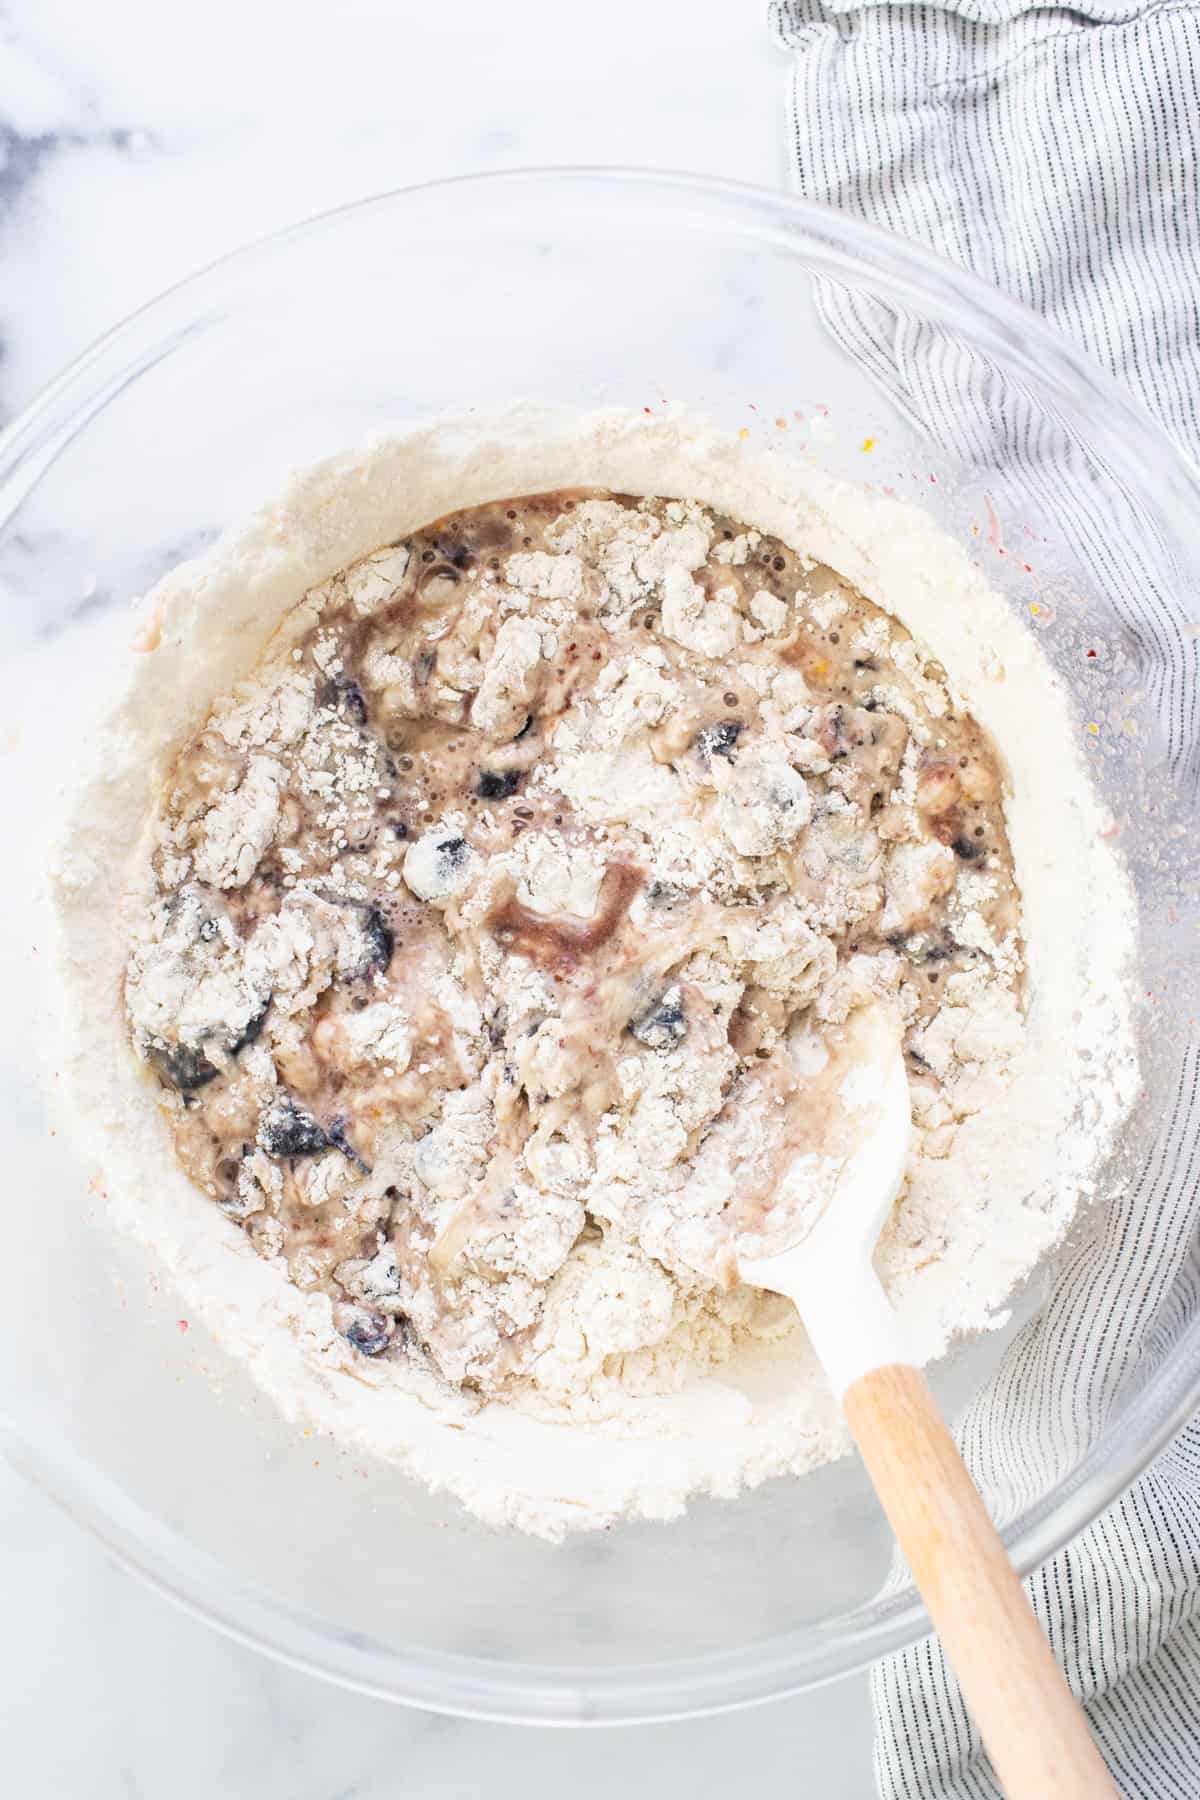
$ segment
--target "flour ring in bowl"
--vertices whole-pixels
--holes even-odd
[[[422,789],[422,807],[381,867],[417,913],[451,924],[447,967],[429,970],[429,982],[403,962],[412,951],[370,880],[331,893],[328,868],[281,867],[269,909],[334,974],[315,1001],[343,1078],[369,1038],[399,1068],[420,1035],[399,999],[449,980],[478,1008],[509,965],[526,987],[569,985],[596,920],[616,919],[607,948],[640,974],[663,953],[652,991],[622,994],[621,1053],[592,1098],[600,1121],[673,1061],[687,1101],[703,1091],[704,1071],[721,1070],[695,1122],[711,1198],[730,1173],[722,1115],[746,1121],[754,1108],[711,1111],[726,1083],[749,1079],[766,1117],[782,1096],[781,1024],[804,1035],[803,967],[770,971],[784,1018],[750,1021],[765,1036],[737,1049],[733,995],[770,918],[790,896],[777,871],[811,839],[818,848],[837,784],[827,780],[840,759],[851,775],[843,809],[880,819],[864,792],[861,754],[873,719],[896,722],[900,763],[931,716],[919,693],[887,693],[888,653],[916,638],[908,679],[960,720],[969,712],[1006,757],[1012,792],[961,793],[962,759],[916,743],[900,804],[937,828],[906,839],[900,831],[885,853],[892,880],[851,928],[875,926],[859,955],[859,978],[889,963],[902,986],[925,983],[926,1018],[910,1034],[927,1070],[917,1078],[932,1093],[941,1069],[967,1092],[949,1133],[931,1105],[922,1131],[935,1151],[915,1159],[907,1193],[880,1253],[887,1280],[922,1356],[936,1355],[959,1332],[995,1323],[1016,1280],[1062,1236],[1116,1127],[1131,1083],[1126,972],[1131,934],[1120,870],[1098,837],[1099,814],[1080,768],[1066,706],[1035,645],[965,559],[921,513],[697,429],[607,416],[569,428],[511,419],[492,437],[461,428],[378,445],[296,480],[280,505],[159,589],[160,644],[132,673],[130,691],[101,765],[130,771],[125,788],[106,782],[75,811],[58,880],[69,1003],[78,1018],[83,996],[107,1065],[79,1059],[84,1111],[128,1122],[117,1132],[117,1204],[125,1225],[154,1240],[195,1308],[290,1414],[402,1462],[484,1514],[553,1533],[630,1514],[669,1515],[696,1492],[819,1463],[843,1445],[840,1428],[801,1335],[781,1305],[723,1287],[701,1206],[682,1204],[648,1219],[645,1196],[621,1194],[621,1155],[585,1194],[580,1179],[550,1170],[538,1194],[537,1257],[523,1269],[486,1211],[436,1194],[439,1159],[430,1149],[408,1240],[395,1241],[392,1215],[368,1222],[413,1258],[391,1312],[348,1265],[375,1259],[345,1255],[323,1268],[311,1245],[300,1293],[282,1263],[259,1260],[236,1222],[238,1180],[225,1196],[228,1219],[176,1167],[163,1111],[163,1058],[202,1055],[221,1073],[176,1060],[176,1114],[201,1114],[229,1086],[231,1063],[257,1065],[262,1089],[238,1129],[253,1167],[244,1186],[324,1182],[310,1211],[327,1223],[347,1192],[367,1188],[390,1154],[334,1108],[322,1081],[278,1082],[283,947],[264,944],[257,981],[246,979],[243,917],[236,917],[291,789],[270,767],[281,734],[306,742],[316,713],[328,715],[316,734],[357,743],[380,708],[396,733],[396,775],[373,768],[338,864],[367,854],[353,832],[369,828],[377,862],[378,795],[420,775],[425,712],[405,680],[433,653],[426,675],[446,689],[438,745],[471,721],[487,766],[471,760],[444,805]],[[431,544],[414,583],[401,561],[429,520],[510,495],[602,484],[617,495],[686,496],[675,515],[577,495],[575,507],[618,505],[653,542],[627,547],[603,578],[610,600],[580,609],[566,542],[549,552],[523,542],[571,515],[563,507],[504,547],[491,617],[500,627],[477,645],[440,628],[496,552],[466,548],[470,570]],[[135,1038],[153,1073],[130,1054],[121,1012],[129,937],[145,930],[166,889],[182,898],[174,925],[197,887],[217,897],[216,921],[191,919],[226,943],[233,995],[218,1030],[188,1042],[135,1011]],[[235,695],[224,713],[230,773],[212,768],[195,841],[176,847],[194,866],[162,888],[164,848],[143,825],[182,746],[267,650],[283,673],[270,732],[261,705]],[[528,727],[568,643],[600,649],[599,672],[551,716],[579,741],[548,752]],[[805,624],[856,685],[850,707],[824,692],[794,601],[778,576],[805,586],[806,562],[834,568],[845,579],[808,597]],[[979,1000],[963,988],[1008,956],[1004,992],[1027,982],[1027,1018],[1011,1005],[981,1036]],[[458,1067],[457,1140],[495,1130],[481,1067]],[[443,1304],[445,1287],[473,1268],[483,1287],[507,1286],[507,1318]],[[658,770],[685,792],[704,829],[663,831],[652,809]],[[1024,916],[1020,934],[984,917],[1016,897],[982,893],[1012,846]],[[314,652],[341,614],[363,640],[354,669],[320,670]],[[1068,851],[1094,898],[1091,935],[1082,939],[1055,872]],[[638,746],[659,734],[636,783],[615,779],[629,733],[610,742],[625,693]],[[795,953],[805,934],[827,943],[814,910],[777,925],[776,961]],[[814,990],[849,1004],[853,954],[814,972]],[[654,567],[652,543],[705,530],[705,511],[730,523]],[[474,995],[453,958],[475,947],[500,959]],[[758,586],[743,525],[778,542]],[[377,629],[397,588],[413,601],[399,638]],[[643,656],[644,672],[620,671],[626,641],[660,650],[668,673]],[[737,939],[730,973],[695,966],[713,942]],[[964,1004],[931,1006],[929,976],[958,983]],[[688,1073],[686,1043],[710,1019],[711,1047]],[[1085,1089],[1103,1129],[1072,1129]],[[764,745],[789,737],[811,762],[764,753]],[[940,912],[975,891],[939,945]],[[906,627],[885,649],[877,605]],[[854,638],[845,653],[835,606],[844,599]],[[391,1347],[402,1317],[420,1354]],[[440,1033],[488,1035],[482,1016]],[[649,598],[658,614],[650,632],[637,612]],[[670,691],[657,720],[653,677]]]

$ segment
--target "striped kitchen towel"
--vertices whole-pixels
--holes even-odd
[[[792,178],[801,192],[928,243],[1038,311],[1131,387],[1176,439],[1200,460],[1200,4],[1193,0],[1083,0],[1071,9],[1016,0],[959,0],[943,7],[878,0],[778,0],[770,9],[775,40],[789,58],[787,125]],[[1027,1583],[1036,1610],[1090,1718],[1122,1793],[1138,1800],[1200,1800],[1200,1420],[1183,1432],[1128,1494]],[[1200,1065],[1189,1051],[1176,1070],[1176,1103],[1140,1176],[1113,1209],[1101,1239],[1077,1251],[1038,1317],[1011,1346],[1000,1376],[977,1400],[959,1432],[970,1464],[989,1493],[1010,1493],[1014,1508],[1044,1485],[1030,1419],[1031,1456],[1021,1468],[1003,1466],[1013,1412],[1030,1395],[1069,1391],[1103,1407],[1145,1344],[1165,1297],[1200,1310],[1200,1280],[1193,1275],[1200,1222]],[[1089,554],[1089,511],[1054,447],[1018,416],[964,403],[964,376],[935,326],[904,327],[869,299],[829,285],[821,301],[827,327],[876,375],[905,414],[948,453],[979,466],[1010,469],[1053,500],[1075,554]],[[876,1669],[877,1777],[884,1800],[994,1800],[1000,1792],[935,1639]],[[1102,580],[1113,602],[1142,608],[1144,629],[1173,633],[1154,696],[1170,759],[1194,764],[1200,734],[1195,642],[1185,640],[1180,596],[1153,588],[1135,544],[1112,546]],[[1146,1218],[1155,1220],[1154,1243],[1130,1248]],[[1009,1431],[989,1428],[1007,1408]]]

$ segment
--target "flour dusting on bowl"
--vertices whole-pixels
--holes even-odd
[[[692,424],[607,414],[569,424],[526,413],[383,441],[296,478],[279,503],[159,586],[122,702],[71,817],[56,881],[74,1089],[122,1225],[155,1244],[188,1302],[291,1416],[401,1463],[481,1514],[551,1536],[629,1516],[673,1516],[692,1492],[723,1492],[823,1462],[846,1447],[842,1426],[790,1309],[730,1282],[729,1241],[741,1205],[769,1206],[784,1148],[793,1158],[830,1036],[861,1001],[886,993],[904,1014],[917,1133],[908,1182],[880,1250],[881,1273],[920,1356],[1002,1321],[1014,1285],[1063,1237],[1112,1143],[1133,1091],[1131,901],[1082,766],[1066,700],[1035,644],[956,546],[919,510]]]

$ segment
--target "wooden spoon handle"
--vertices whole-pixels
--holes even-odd
[[[929,1611],[1001,1783],[1010,1800],[1114,1800],[1118,1793],[981,1499],[941,1415],[924,1375],[916,1368],[893,1363],[858,1378],[844,1394],[844,1411],[882,1504]]]

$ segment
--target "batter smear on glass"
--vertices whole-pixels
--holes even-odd
[[[736,1231],[787,1202],[780,1174],[800,1165],[842,1024],[864,1000],[890,997],[902,1019],[914,1109],[914,1159],[946,1158],[962,1121],[987,1107],[1006,1081],[1023,1034],[1020,922],[996,753],[919,643],[830,569],[699,504],[572,489],[460,511],[357,562],[306,596],[313,624],[219,703],[173,762],[153,830],[154,899],[136,923],[125,979],[134,1048],[161,1084],[179,1158],[192,1179],[301,1289],[328,1294],[336,1327],[363,1357],[412,1359],[479,1395],[541,1392],[550,1403],[606,1383],[657,1392],[714,1363],[745,1337],[791,1329],[783,1304],[732,1281]]]

